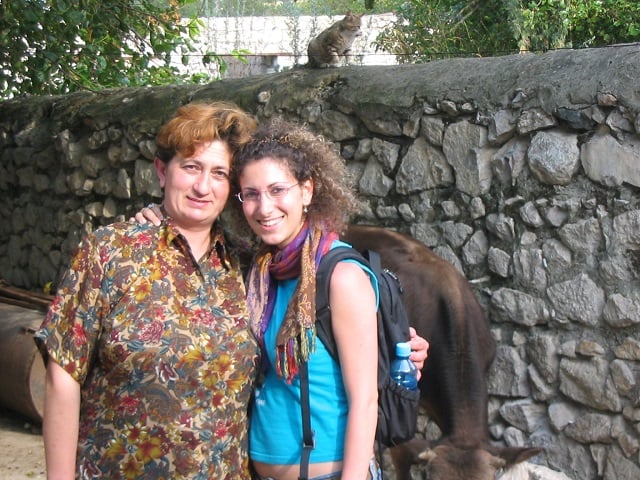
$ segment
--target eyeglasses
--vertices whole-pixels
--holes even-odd
[[[300,184],[298,182],[287,186],[279,184],[273,185],[264,190],[250,189],[245,189],[235,195],[241,203],[251,202],[258,202],[263,194],[268,198],[272,200],[282,199],[287,195],[290,189]]]

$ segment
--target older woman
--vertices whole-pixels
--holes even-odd
[[[96,230],[82,241],[61,284],[37,337],[48,360],[44,422],[44,435],[48,479],[98,478],[111,480],[129,478],[250,480],[247,456],[247,407],[253,386],[259,350],[249,327],[241,271],[217,220],[230,194],[229,177],[233,155],[248,139],[255,126],[253,119],[232,104],[187,104],[159,131],[155,166],[164,194],[164,221],[161,225],[117,223]]]

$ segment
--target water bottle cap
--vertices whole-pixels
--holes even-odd
[[[395,348],[395,352],[397,357],[407,357],[411,354],[411,350],[410,343],[408,342],[397,342]]]

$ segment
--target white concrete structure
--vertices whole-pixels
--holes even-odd
[[[227,78],[236,78],[251,75],[278,71],[307,63],[307,46],[310,40],[333,23],[341,19],[343,15],[338,16],[262,17],[219,17],[203,18],[204,27],[201,32],[198,46],[200,53],[213,52],[222,57],[228,63],[229,69],[222,77]],[[376,50],[373,44],[378,34],[395,20],[395,16],[390,13],[377,15],[364,15],[362,25],[362,36],[355,40],[350,64],[375,65],[387,65],[397,63],[394,55]],[[200,56],[192,55],[186,70],[190,73],[206,72],[213,77],[218,76],[217,64],[203,67]],[[233,58],[233,51],[245,52],[246,64]]]

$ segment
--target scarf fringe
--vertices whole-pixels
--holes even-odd
[[[289,385],[295,376],[299,373],[299,365],[303,362],[307,362],[311,353],[315,352],[316,340],[316,330],[315,323],[312,327],[306,328],[303,334],[299,335],[298,340],[293,339],[289,339],[286,345],[278,346],[276,354],[278,359],[276,366],[276,370],[279,376],[284,377]]]

